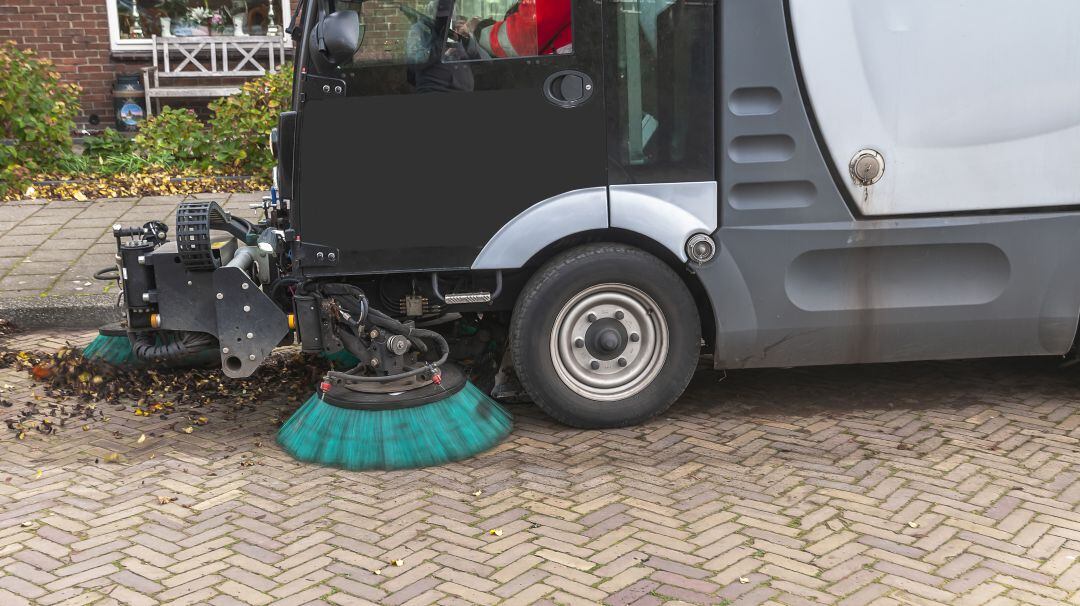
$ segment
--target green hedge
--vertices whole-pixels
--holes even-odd
[[[77,85],[63,84],[59,75],[48,60],[38,59],[32,51],[18,49],[12,41],[0,43],[0,197],[10,190],[21,191],[27,187],[33,175],[56,170],[62,166],[63,158],[70,153],[71,142],[70,134],[75,128],[74,120],[79,111],[78,96],[81,90]]]

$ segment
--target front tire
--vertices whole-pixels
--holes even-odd
[[[527,283],[518,300],[512,317],[510,340],[515,369],[522,384],[538,406],[561,423],[584,428],[618,427],[640,423],[663,412],[681,395],[696,369],[700,345],[700,322],[695,302],[685,284],[669,266],[640,249],[620,244],[592,244],[566,251],[545,264]]]

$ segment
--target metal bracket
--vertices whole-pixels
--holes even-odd
[[[346,94],[346,82],[341,79],[304,74],[302,82],[301,102],[305,102],[309,100],[318,100],[336,97],[344,97]]]
[[[339,249],[331,247],[305,242],[301,242],[297,244],[295,259],[304,267],[320,267],[335,266],[341,257]]]
[[[288,318],[239,267],[219,267],[213,273],[214,301],[222,367],[225,374],[232,378],[249,377],[289,332]]]

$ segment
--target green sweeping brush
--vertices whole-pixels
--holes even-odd
[[[99,334],[82,351],[83,356],[88,359],[101,361],[114,366],[132,366],[141,364],[140,360],[135,356],[132,346],[126,332],[122,329],[109,327],[99,329]]]
[[[510,433],[513,423],[509,413],[466,379],[461,371],[452,366],[443,366],[441,384],[432,384],[407,392],[362,394],[322,384],[319,392],[304,403],[279,430],[277,441],[287,452],[298,460],[354,470],[391,470],[432,466],[467,458],[493,447]]]

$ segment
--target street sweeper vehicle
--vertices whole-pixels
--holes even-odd
[[[161,224],[116,229],[126,323],[113,343],[139,360],[178,362],[208,350],[229,377],[248,377],[277,345],[290,342],[338,361],[313,398],[284,425],[278,440],[298,458],[358,468],[424,465],[467,456],[494,444],[509,432],[510,418],[491,398],[521,388],[534,403],[560,422],[586,428],[636,425],[665,411],[685,389],[702,357],[722,369],[1068,353],[1075,343],[1080,307],[1080,111],[1080,2],[815,0],[309,0],[299,5],[294,24],[295,84],[292,109],[282,114],[272,142],[277,157],[276,184],[259,222],[247,222],[206,200],[183,203],[172,230]]]

